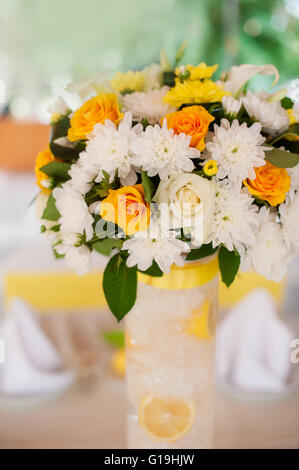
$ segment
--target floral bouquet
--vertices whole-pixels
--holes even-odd
[[[299,252],[299,136],[299,110],[283,89],[271,94],[265,91],[253,92],[248,89],[248,82],[256,73],[274,75],[274,85],[280,76],[273,65],[258,66],[246,64],[233,67],[218,80],[212,80],[218,65],[179,65],[184,51],[183,44],[172,65],[163,51],[160,64],[153,64],[140,71],[117,72],[109,81],[105,73],[68,85],[67,91],[77,95],[82,103],[75,109],[70,109],[62,97],[52,106],[51,133],[49,147],[37,155],[35,170],[40,191],[37,200],[37,210],[42,232],[53,235],[53,247],[56,257],[63,257],[81,275],[89,270],[91,252],[95,251],[110,257],[103,276],[103,287],[110,309],[119,321],[133,307],[136,298],[138,270],[150,276],[162,276],[170,271],[173,264],[179,265],[213,255],[218,257],[222,280],[228,286],[232,283],[239,269],[252,269],[266,277],[277,281],[283,277],[289,260]]]

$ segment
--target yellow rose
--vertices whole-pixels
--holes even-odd
[[[265,165],[254,169],[257,177],[253,180],[247,179],[243,181],[244,184],[250,193],[259,199],[267,201],[272,206],[276,206],[284,202],[286,194],[290,190],[291,179],[286,169],[277,167],[266,161]]]
[[[128,186],[122,187],[116,190],[109,190],[108,196],[101,202],[100,211],[101,217],[105,220],[116,224],[123,229],[127,235],[131,235],[137,232],[146,230],[149,224],[150,218],[150,209],[149,205],[145,200],[144,190],[142,184],[138,184],[133,186]]]
[[[211,80],[207,79],[205,80],[186,80],[182,83],[178,82],[176,83],[175,87],[171,88],[168,93],[164,96],[163,101],[175,107],[179,107],[183,104],[187,104],[196,103],[194,104],[213,102],[218,102],[222,101],[223,96],[230,95],[230,93],[222,89],[223,88]]]
[[[173,129],[175,134],[184,133],[191,136],[190,146],[195,147],[201,152],[205,147],[205,143],[204,139],[208,132],[209,124],[215,119],[203,106],[190,106],[182,109],[182,110],[167,114],[161,121],[161,126],[166,117],[168,127]]]
[[[74,141],[82,139],[86,139],[87,135],[92,132],[95,124],[100,123],[104,123],[106,119],[110,120],[118,125],[123,116],[119,109],[117,98],[116,94],[98,94],[98,95],[88,100],[77,110],[75,112],[70,122],[70,127],[68,131],[68,137],[70,141]]]
[[[142,91],[144,83],[144,76],[143,72],[138,72],[129,71],[125,73],[118,72],[113,76],[110,82],[113,89],[118,92],[121,93],[125,91]]]
[[[46,186],[45,180],[46,180],[50,177],[45,173],[41,171],[40,172],[40,168],[53,161],[59,161],[59,159],[55,158],[50,149],[48,145],[43,151],[39,152],[36,158],[35,165],[36,182],[39,187],[45,192],[50,193],[50,191]]]

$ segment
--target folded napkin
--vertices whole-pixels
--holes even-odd
[[[0,328],[0,338],[5,349],[5,359],[3,364],[0,364],[0,393],[5,394],[19,395],[40,394],[49,394],[56,393],[70,386],[75,380],[75,375],[73,371],[63,369],[63,363],[60,355],[54,346],[43,332],[38,323],[36,316],[30,307],[20,299],[15,299],[12,303],[9,311]]]
[[[291,373],[290,353],[291,349],[291,341],[295,337],[278,316],[274,302],[270,294],[265,289],[257,289],[245,297],[231,310],[219,326],[217,338],[217,348],[216,375],[219,382],[246,390],[260,392],[283,392],[287,386]]]

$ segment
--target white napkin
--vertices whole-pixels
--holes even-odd
[[[7,394],[21,395],[36,394],[49,394],[56,393],[69,386],[75,381],[75,375],[73,371],[69,370],[62,370],[63,362],[58,352],[41,329],[38,323],[35,315],[31,308],[20,299],[14,299],[9,311],[0,328],[0,340],[4,343],[5,352],[4,363],[0,365],[0,393]]]
[[[291,369],[290,353],[291,349],[291,341],[295,337],[278,316],[273,299],[266,289],[257,289],[241,300],[228,314],[219,327],[217,338],[217,348],[216,377],[223,383],[252,391],[263,392],[280,392],[284,390],[287,384]]]

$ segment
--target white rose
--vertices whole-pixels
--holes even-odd
[[[214,202],[213,183],[206,179],[198,175],[190,173],[186,173],[160,183],[153,199],[153,201],[158,203],[161,214],[161,222],[164,230],[169,223],[170,228],[183,228],[185,232],[190,232],[194,244],[199,245],[205,242],[210,232],[214,209],[215,205]],[[170,219],[166,221],[168,211],[170,214]]]

